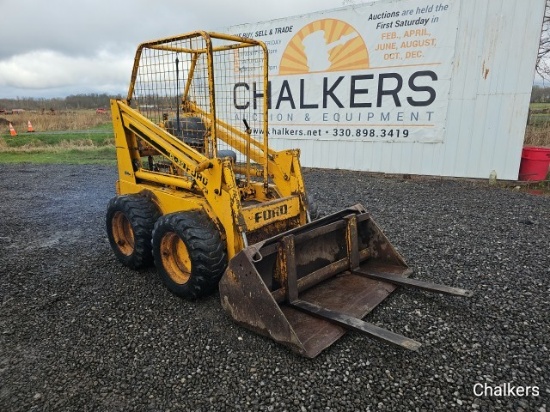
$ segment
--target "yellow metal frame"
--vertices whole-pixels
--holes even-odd
[[[295,225],[304,225],[307,220],[307,203],[298,150],[273,151],[268,144],[268,117],[267,48],[263,42],[235,36],[200,31],[141,44],[137,50],[127,100],[111,100],[111,110],[114,128],[118,168],[117,193],[122,194],[141,193],[146,192],[155,200],[163,214],[203,209],[217,225],[226,241],[228,257],[232,257],[247,245],[247,233],[265,229],[265,236],[277,235],[272,231],[286,227],[280,223],[291,222]],[[209,113],[183,98],[182,105],[205,120],[211,131],[209,156],[199,152],[177,138],[130,106],[140,62],[140,57],[144,48],[166,49],[166,43],[199,36],[204,39],[207,48],[199,50],[178,49],[177,52],[203,53],[207,55],[210,100],[211,104]],[[224,50],[246,47],[251,45],[260,46],[264,53],[263,142],[259,142],[248,133],[239,131],[216,117],[214,82],[213,53]],[[142,162],[144,146],[166,159],[176,172],[172,174],[157,172],[144,168]],[[246,166],[233,164],[230,159],[217,157],[216,148],[218,139],[230,145],[249,156]],[[216,48],[212,46],[212,38],[227,40],[233,44]],[[237,182],[236,174],[245,176],[246,185]],[[189,72],[190,78],[196,69],[194,62]],[[185,94],[189,87],[189,80],[185,88]]]

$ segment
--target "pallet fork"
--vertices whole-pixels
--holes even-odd
[[[351,329],[364,333],[372,338],[410,350],[417,350],[421,343],[361,320],[399,286],[409,287],[458,296],[472,296],[471,291],[407,278],[412,271],[362,206],[358,205],[306,225],[245,248],[230,261],[228,269],[220,284],[221,301],[224,308],[236,322],[256,332],[269,337],[302,355],[313,358]]]

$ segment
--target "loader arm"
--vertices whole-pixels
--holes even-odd
[[[151,146],[161,155],[170,161],[184,173],[194,178],[195,183],[202,191],[205,187],[204,183],[208,179],[201,173],[205,170],[213,167],[212,161],[202,154],[185,144],[126,104],[119,100],[111,100],[111,107],[116,135],[117,155],[120,146],[122,158],[128,155],[128,165],[132,165],[132,169],[141,169],[137,166],[142,159],[138,149],[137,138]],[[125,169],[125,175],[131,172]]]
[[[247,229],[241,206],[239,191],[229,161],[216,158],[210,159],[188,146],[120,100],[112,100],[111,105],[119,170],[118,193],[139,193],[145,191],[155,194],[157,204],[164,214],[185,210],[203,209],[219,227],[226,238],[228,254],[231,256],[245,246],[244,235]],[[160,173],[143,168],[139,145],[140,141],[145,143],[179,169],[179,174]]]
[[[269,158],[269,168],[273,183],[267,186],[261,181],[251,183],[249,188],[259,203],[243,207],[241,199],[243,195],[236,182],[233,166],[228,159],[208,158],[172,135],[121,100],[111,100],[111,106],[119,167],[118,192],[137,193],[147,190],[157,197],[157,202],[164,213],[186,210],[202,209],[218,224],[225,237],[229,257],[233,256],[249,243],[248,235],[253,242],[306,222],[306,197],[298,159],[299,153],[292,150],[281,152],[270,150],[270,156],[264,156],[257,142],[247,134],[233,130],[230,138],[220,128],[231,129],[228,125],[218,126],[220,139],[228,138],[237,150],[244,145],[255,146],[250,152],[254,161]],[[161,173],[143,168],[140,146],[143,142],[180,171],[176,174]],[[235,136],[244,141],[235,144]]]
[[[258,168],[254,168],[253,171],[257,176],[263,177],[264,191],[267,190],[269,179],[271,178],[281,197],[299,194],[305,194],[305,188],[303,182],[299,160],[300,153],[297,149],[278,152],[265,145],[265,141],[268,136],[263,136],[264,142],[260,142],[247,133],[241,131],[223,121],[218,119],[216,123],[216,137],[242,153],[247,153],[251,160],[261,166]],[[191,102],[188,103],[189,110],[202,116],[207,121],[208,117],[206,112]],[[247,175],[247,170],[243,169],[235,170]],[[303,195],[302,201],[307,205],[307,200]]]

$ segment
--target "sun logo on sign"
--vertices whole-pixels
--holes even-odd
[[[279,74],[300,74],[312,72],[333,71],[364,69],[369,67],[369,57],[367,48],[360,34],[350,25],[340,20],[332,19],[322,19],[308,24],[295,34],[288,44],[281,58]]]

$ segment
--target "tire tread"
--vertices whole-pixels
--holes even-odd
[[[179,212],[163,216],[158,220],[153,232],[153,253],[156,267],[163,281],[170,291],[181,297],[188,299],[195,299],[203,297],[211,293],[216,287],[227,265],[227,258],[225,245],[216,226],[203,211],[192,211],[190,212]],[[183,286],[173,283],[164,269],[159,249],[159,244],[163,234],[168,231],[175,231],[185,244],[192,262],[191,278]]]
[[[151,200],[146,197],[139,195],[123,195],[112,198],[108,203],[106,219],[107,231],[110,243],[119,261],[129,268],[137,270],[153,265],[152,245],[151,247],[152,232],[156,221],[160,216],[160,212],[156,204]],[[115,212],[123,212],[132,226],[134,233],[134,251],[130,256],[126,256],[121,253],[115,243],[112,234],[111,221]]]

